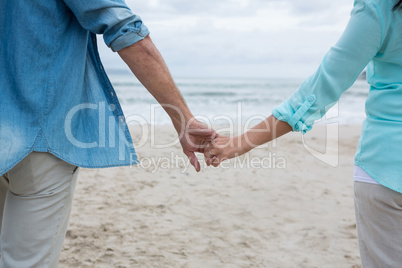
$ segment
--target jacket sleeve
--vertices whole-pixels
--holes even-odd
[[[114,51],[118,51],[135,43],[145,38],[149,33],[148,29],[143,23],[140,17],[132,13],[123,0],[63,0],[73,13],[82,27],[91,32],[98,34],[102,34],[106,45]]]
[[[327,53],[317,71],[303,82],[301,86],[288,99],[278,106],[273,109],[272,113],[279,120],[287,122],[293,129],[293,131],[301,131],[303,134],[311,129],[314,122],[319,119],[337,102],[344,91],[351,87],[359,75],[367,65],[377,54],[382,44],[382,26],[380,14],[376,5],[372,0],[356,0],[347,27],[339,40]]]

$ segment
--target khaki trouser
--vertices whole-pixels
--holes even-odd
[[[0,268],[8,268],[57,267],[60,254],[68,223],[76,180],[78,172],[76,167],[63,161],[48,153],[33,152],[24,159],[6,174],[0,177],[0,224],[1,228],[0,239]]]
[[[397,268],[402,267],[402,194],[387,188],[380,185],[358,182],[354,182],[355,196],[355,207],[359,244],[360,252],[363,268],[372,268],[376,267],[383,268]]]

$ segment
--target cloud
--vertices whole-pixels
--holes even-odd
[[[262,66],[270,71],[264,76],[305,76],[316,69],[325,53],[339,37],[347,22],[352,5],[352,1],[346,0],[330,1],[308,0],[304,1],[296,0],[207,0],[199,1],[177,0],[153,0],[147,1],[127,0],[127,3],[134,13],[139,14],[151,31],[151,36],[165,58],[173,73],[178,76],[189,75],[186,70],[194,70],[194,76],[207,76],[212,74],[209,70],[214,70],[213,74],[217,76],[253,76],[253,73],[264,74],[261,70]],[[116,60],[115,56],[101,48],[106,67],[113,68],[123,68],[121,61]]]

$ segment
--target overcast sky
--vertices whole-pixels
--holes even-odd
[[[315,71],[324,55],[340,36],[348,21],[353,4],[353,0],[324,1],[319,0],[166,0],[126,0],[127,5],[131,8],[134,13],[140,15],[150,30],[152,38],[164,57],[171,71],[175,77],[246,77],[279,78],[288,77],[303,78]],[[99,42],[101,55],[107,69],[121,69],[126,68],[116,53],[110,52],[103,42]]]

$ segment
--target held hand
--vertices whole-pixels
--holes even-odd
[[[119,51],[119,54],[127,64],[138,79],[162,106],[170,117],[180,137],[180,142],[183,148],[183,151],[190,160],[191,163],[198,172],[200,169],[200,165],[194,153],[199,152],[203,153],[206,144],[211,141],[216,134],[214,130],[210,129],[205,125],[194,119],[174,81],[162,57],[149,36],[136,43]]]
[[[215,167],[219,166],[219,164],[225,160],[237,157],[251,150],[252,147],[250,147],[244,137],[244,136],[233,137],[223,136],[219,136],[206,146],[204,153],[206,163],[209,167],[211,165]]]
[[[207,165],[212,165],[216,167],[224,160],[239,156],[258,146],[271,141],[293,130],[292,128],[288,123],[278,120],[272,115],[242,135],[234,138],[222,136],[220,136],[205,148],[204,154]]]
[[[184,130],[180,133],[180,142],[183,149],[184,154],[189,158],[190,162],[199,173],[200,169],[200,164],[195,154],[197,152],[204,153],[206,147],[212,140],[219,135],[214,130],[210,128],[206,125],[200,122],[193,118],[186,124]]]

